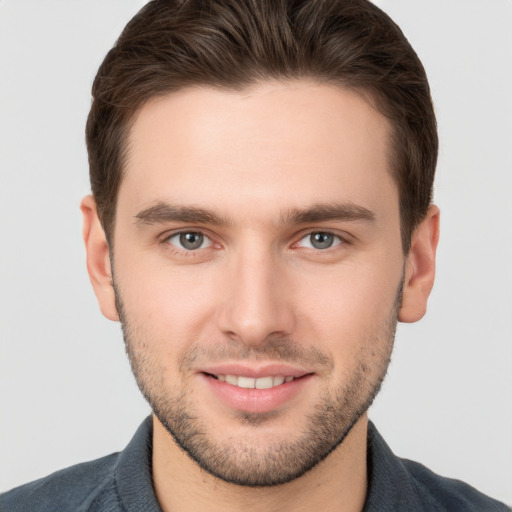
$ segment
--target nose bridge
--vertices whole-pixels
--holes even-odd
[[[221,317],[221,330],[247,344],[258,344],[263,342],[271,335],[289,336],[293,326],[293,313],[290,299],[286,289],[283,265],[278,256],[269,248],[257,243],[252,243],[240,248],[231,255],[230,260],[228,277],[229,281],[228,292],[222,306]]]

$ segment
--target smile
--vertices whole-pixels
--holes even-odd
[[[295,379],[293,376],[285,376],[281,375],[275,376],[265,376],[257,378],[233,375],[211,375],[220,381],[242,388],[249,389],[268,389],[290,382]]]
[[[226,364],[213,368],[205,369],[199,373],[203,382],[212,394],[208,399],[218,399],[225,405],[232,409],[254,413],[266,413],[272,411],[276,411],[283,406],[302,395],[302,391],[312,385],[315,375],[300,369],[281,364],[269,365],[255,369],[250,369],[242,365],[232,364]]]

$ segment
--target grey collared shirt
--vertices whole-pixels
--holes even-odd
[[[47,477],[16,488],[0,496],[0,512],[161,512],[153,490],[151,471],[152,439],[152,420],[149,416],[142,424],[127,447],[121,452],[59,471]],[[484,495],[462,482],[438,476],[420,464],[396,457],[370,421],[368,433],[368,478],[369,484],[366,502],[363,512],[441,512],[445,511],[462,512],[506,512],[510,510],[507,506]]]

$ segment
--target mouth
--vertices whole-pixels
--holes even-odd
[[[199,373],[211,394],[212,404],[216,403],[217,399],[232,410],[236,410],[255,413],[266,413],[278,410],[286,405],[300,401],[304,391],[309,388],[315,380],[315,374],[285,365],[269,365],[258,368],[250,368],[239,365],[228,364],[214,368],[203,369]]]
[[[198,369],[198,373],[208,392],[207,397],[210,406],[216,407],[217,400],[229,409],[247,412],[260,413],[282,410],[294,404],[300,403],[306,395],[311,393],[316,381],[315,374],[311,370],[300,365],[274,361],[227,361],[212,364]]]
[[[205,373],[205,375],[230,385],[245,389],[270,389],[303,377],[304,376],[296,377],[289,375],[273,375],[263,376],[256,378],[239,375],[225,374],[213,374]]]

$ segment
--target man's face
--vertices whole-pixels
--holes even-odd
[[[398,191],[389,170],[389,123],[360,96],[341,89],[304,82],[266,83],[240,93],[203,88],[189,89],[150,101],[140,111],[130,132],[128,162],[119,192],[114,239],[114,281],[126,344],[137,381],[159,420],[177,441],[202,467],[222,479],[244,485],[268,485],[286,482],[304,473],[334,450],[369,406],[386,372],[394,337],[404,265],[400,234]]]

